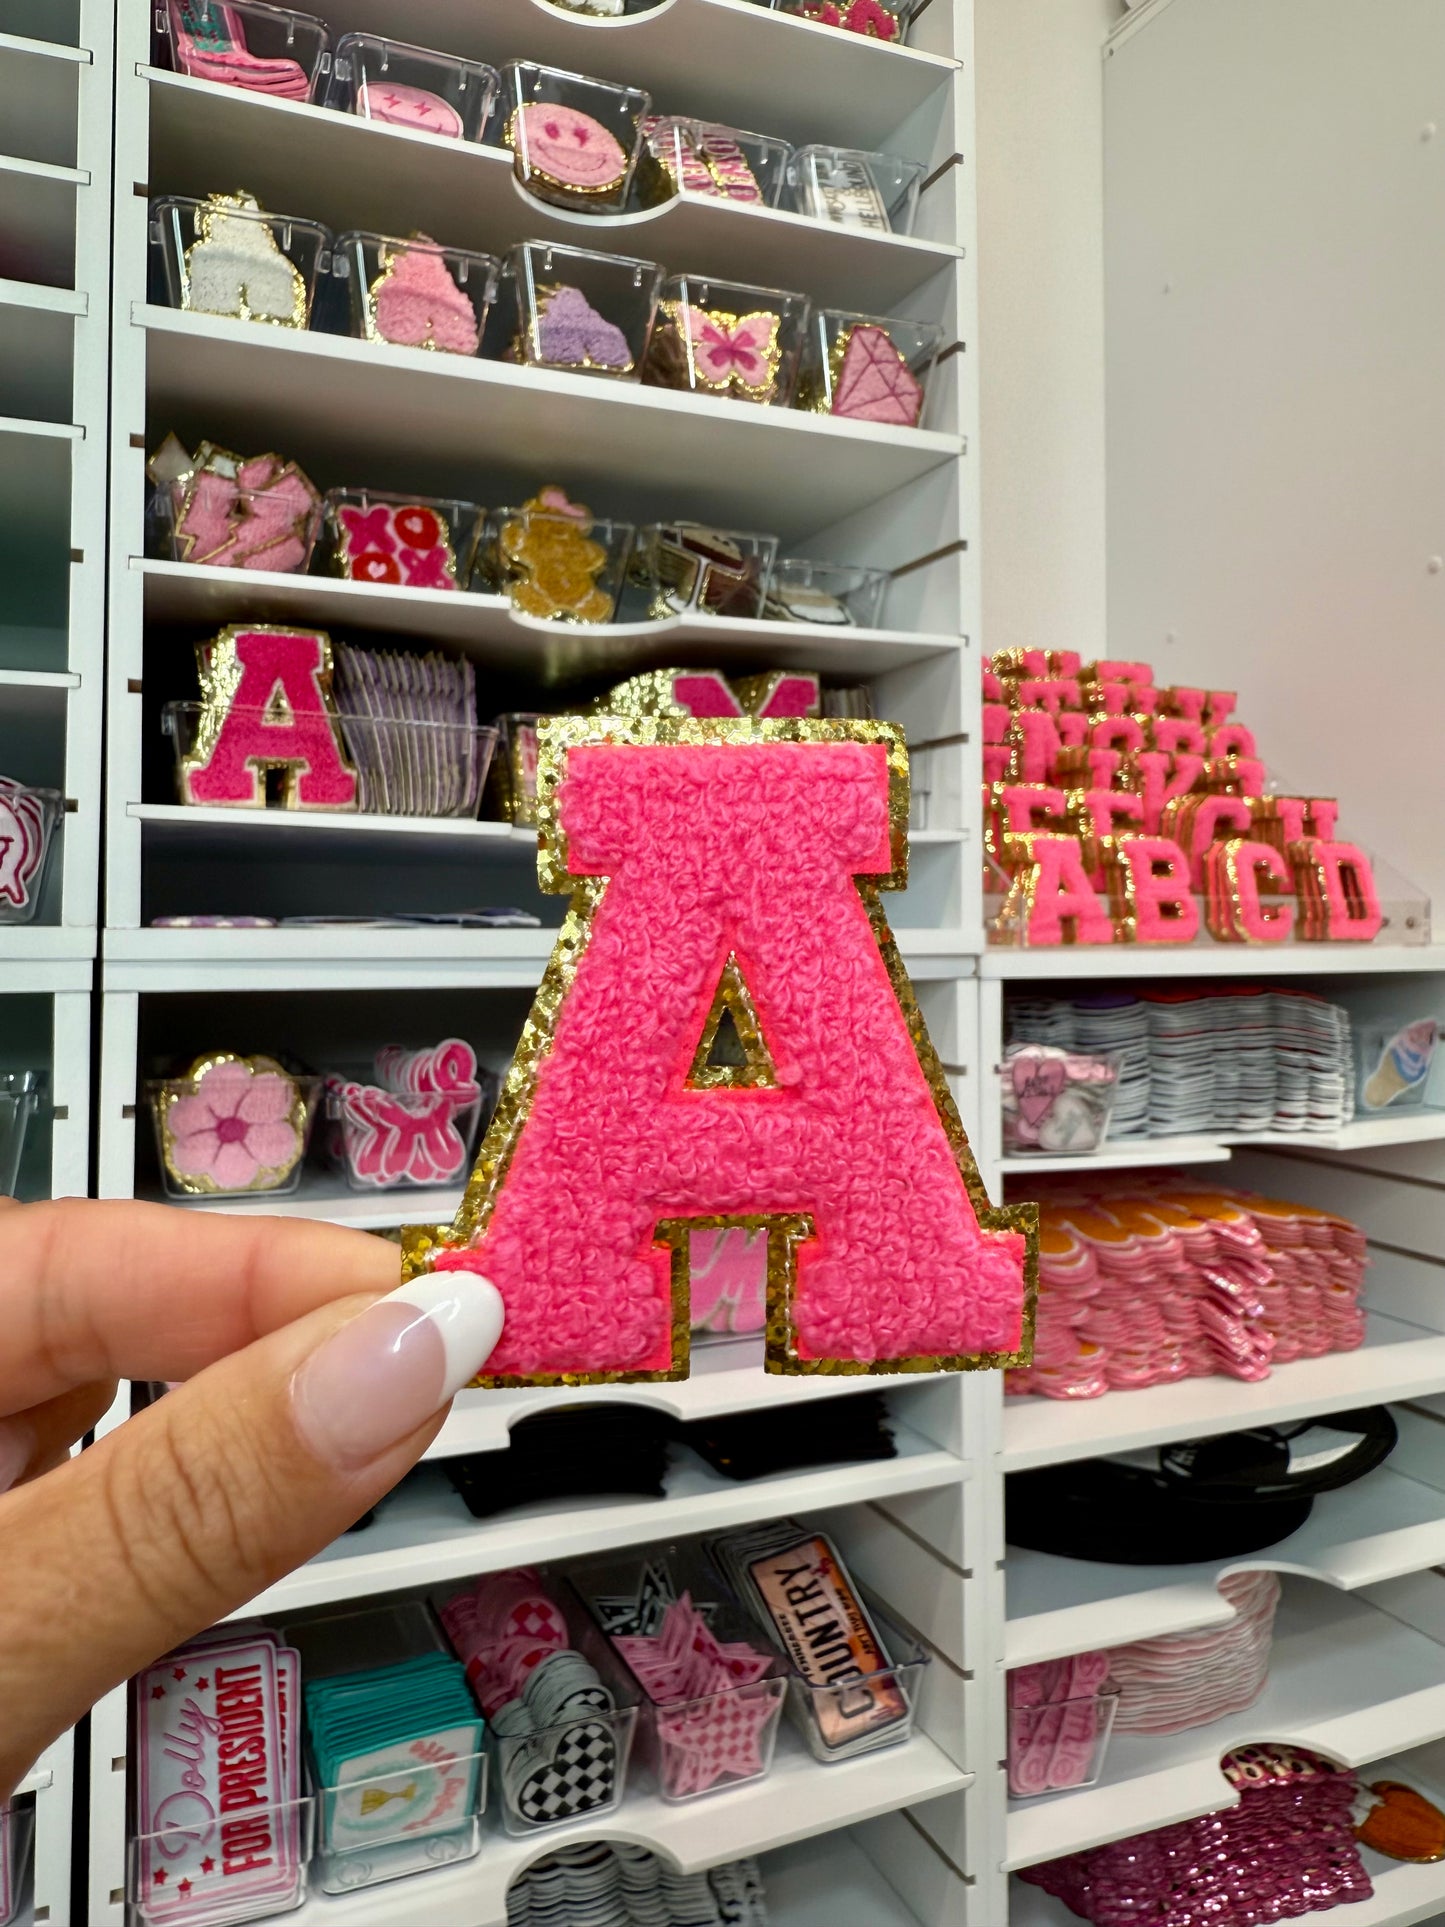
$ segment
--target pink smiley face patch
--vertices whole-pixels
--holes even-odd
[[[448,101],[428,90],[379,79],[373,82],[363,79],[357,91],[356,112],[361,117],[446,138],[460,139],[464,131],[461,117]]]
[[[564,105],[534,102],[519,107],[512,130],[512,144],[524,166],[566,187],[595,191],[619,182],[627,170],[627,154],[615,136],[593,117]]]

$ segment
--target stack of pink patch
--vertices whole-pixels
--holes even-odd
[[[1062,1660],[1018,1667],[1007,1673],[1009,1792],[1024,1797],[1090,1784],[1099,1772],[1117,1700],[1104,1692],[1111,1661],[1106,1652],[1088,1652]]]
[[[1170,1734],[1203,1725],[1251,1706],[1263,1692],[1267,1677],[1275,1615],[1281,1591],[1278,1575],[1271,1570],[1229,1574],[1219,1582],[1219,1592],[1234,1609],[1235,1617],[1224,1626],[1142,1641],[1113,1649],[1107,1656],[1110,1681],[1120,1692],[1114,1726],[1117,1733]]]
[[[472,1589],[453,1596],[438,1611],[453,1648],[466,1667],[466,1678],[487,1717],[521,1695],[528,1675],[547,1658],[572,1644],[563,1609],[548,1595],[536,1570],[524,1568],[483,1577]]]
[[[1364,1340],[1365,1316],[1358,1302],[1367,1258],[1365,1233],[1352,1223],[1309,1208],[1250,1196],[1240,1200],[1261,1233],[1273,1279],[1265,1297],[1266,1319],[1276,1334],[1275,1363],[1357,1348]]]
[[[682,1798],[708,1790],[712,1785],[756,1777],[768,1769],[772,1730],[781,1701],[782,1678],[768,1678],[773,1658],[742,1641],[719,1642],[686,1593],[669,1605],[656,1635],[616,1635],[613,1642],[659,1710],[655,1720],[662,1790],[667,1797]]]
[[[1195,1191],[1176,1180],[1154,1187],[1147,1182],[1096,1193],[1053,1189],[1042,1203],[1036,1354],[1031,1368],[1008,1374],[1008,1391],[1081,1399],[1216,1373],[1251,1381],[1268,1377],[1271,1363],[1357,1347],[1364,1339],[1364,1315],[1358,1304],[1365,1261],[1364,1235],[1346,1220],[1267,1200]]]

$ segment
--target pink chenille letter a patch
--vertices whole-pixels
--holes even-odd
[[[404,1233],[405,1273],[464,1267],[492,1278],[506,1301],[506,1329],[481,1383],[499,1385],[678,1378],[688,1375],[690,1231],[732,1224],[768,1232],[767,1369],[784,1373],[936,1370],[1021,1364],[1031,1349],[1036,1207],[991,1209],[877,895],[906,882],[907,758],[900,730],[868,721],[557,718],[541,726],[539,865],[543,887],[572,899],[454,1227]]]

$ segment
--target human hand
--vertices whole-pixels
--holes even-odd
[[[169,1649],[238,1608],[344,1531],[402,1478],[439,1432],[448,1402],[493,1351],[502,1329],[502,1298],[489,1281],[459,1270],[398,1287],[398,1251],[387,1242],[310,1220],[246,1219],[143,1203],[75,1201],[21,1205],[0,1199],[0,1708],[0,1803],[43,1750],[106,1692]],[[68,1448],[102,1417],[120,1379],[187,1381],[77,1457]]]

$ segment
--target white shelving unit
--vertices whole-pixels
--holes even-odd
[[[875,237],[729,204],[679,199],[642,218],[577,220],[519,194],[506,156],[193,81],[155,66],[147,8],[121,9],[116,85],[105,913],[98,1149],[100,1195],[155,1194],[143,1082],[162,1063],[221,1046],[290,1050],[317,1063],[388,1041],[466,1035],[494,1068],[507,1062],[564,909],[535,889],[535,836],[500,824],[240,813],[179,806],[159,736],[160,704],[194,695],[190,644],[232,620],[293,621],[464,653],[478,665],[482,712],[564,705],[638,669],[674,663],[817,668],[829,682],[872,681],[877,710],[907,727],[930,800],[904,892],[887,908],[967,1121],[977,1101],[976,656],[977,625],[971,4],[932,0],[912,48],[889,48],[738,0],[675,0],[655,12],[602,24],[534,0],[332,0],[323,10],[334,33],[362,26],[493,63],[518,54],[650,87],[659,106],[807,141],[871,142],[926,163],[917,234]],[[881,1381],[898,1436],[895,1460],[732,1484],[679,1450],[662,1500],[540,1507],[474,1520],[435,1463],[380,1508],[377,1518],[252,1604],[268,1615],[793,1512],[830,1519],[862,1575],[934,1648],[919,1731],[906,1747],[828,1770],[791,1751],[762,1785],[681,1808],[639,1795],[609,1823],[513,1843],[495,1829],[477,1861],[429,1880],[308,1904],[305,1917],[345,1927],[416,1917],[460,1927],[501,1927],[507,1882],[529,1861],[576,1835],[640,1839],[689,1869],[755,1851],[776,1865],[775,1918],[796,1927],[866,1891],[881,1923],[963,1919],[981,1710],[966,1679],[967,1611],[957,1573],[982,1561],[966,1496],[976,1461],[971,1388],[952,1378]],[[273,209],[499,251],[520,238],[555,238],[806,293],[821,304],[942,320],[947,333],[923,428],[904,432],[621,384],[213,320],[154,305],[147,283],[147,198],[241,185]],[[768,622],[619,624],[584,630],[517,617],[503,597],[381,589],[329,579],[188,568],[146,554],[144,461],[168,430],[249,452],[272,448],[299,461],[319,487],[366,482],[495,504],[555,479],[598,510],[641,521],[669,513],[778,532],[786,552],[876,564],[895,571],[880,629],[839,632]],[[618,1388],[618,1395],[686,1419],[846,1395],[861,1383],[768,1379],[755,1341],[702,1350],[685,1384]],[[115,1693],[92,1715],[91,1927],[120,1927],[125,1910],[126,1702]],[[486,901],[523,903],[543,919],[540,930],[153,929],[157,915],[451,909]],[[457,1191],[358,1197],[318,1170],[270,1209],[368,1228],[451,1216]],[[430,1459],[506,1448],[515,1421],[585,1394],[463,1394]]]
[[[0,6],[0,586],[0,774],[63,792],[65,808],[34,923],[0,926],[0,1071],[38,1070],[46,1080],[42,1103],[28,1131],[16,1190],[25,1200],[85,1194],[89,1185],[92,964],[97,950],[103,682],[113,55],[112,0],[5,0]],[[67,1927],[71,1917],[74,1739],[67,1733],[39,1760],[20,1790],[35,1803],[34,1856],[18,1920]]]
[[[1413,75],[1438,71],[1445,25],[1430,8],[1403,7],[1382,35],[1365,35],[1348,5],[1281,0],[1263,16],[1244,0],[1148,0],[1120,19],[1103,50],[1102,268],[1106,271],[1108,637],[1039,630],[987,640],[1152,661],[1159,680],[1235,688],[1268,766],[1290,784],[1340,798],[1342,831],[1401,866],[1439,904],[1445,876],[1428,803],[1433,714],[1394,727],[1378,705],[1356,706],[1349,665],[1437,684],[1439,470],[1422,483],[1445,389],[1439,339],[1420,325],[1421,272],[1438,286],[1439,255],[1427,245],[1445,202],[1436,131]],[[1445,1014],[1445,946],[1425,944],[1226,946],[1203,942],[1183,948],[984,952],[979,963],[981,1154],[988,1181],[1027,1197],[1029,1177],[1178,1167],[1205,1186],[1250,1188],[1348,1213],[1373,1239],[1364,1348],[1282,1366],[1257,1385],[1212,1378],[1078,1402],[998,1398],[984,1493],[1025,1469],[1383,1402],[1395,1409],[1402,1440],[1387,1466],[1352,1488],[1318,1499],[1308,1523],[1282,1544],[1242,1560],[1171,1568],[1094,1565],[1009,1548],[1003,1573],[1006,1606],[989,1654],[999,1682],[1008,1666],[1228,1622],[1217,1581],[1231,1568],[1275,1567],[1288,1576],[1266,1695],[1247,1713],[1165,1739],[1115,1738],[1096,1788],[1009,1803],[995,1771],[989,1852],[1013,1870],[1233,1803],[1217,1759],[1241,1740],[1290,1739],[1362,1770],[1439,1790],[1445,1621],[1441,1600],[1445,1242],[1440,1233],[1445,1114],[1435,1109],[1359,1119],[1335,1133],[1117,1141],[1095,1159],[1004,1158],[996,1093],[1006,991],[1124,990],[1156,979],[1299,984],[1367,1016]],[[1445,1874],[1367,1855],[1375,1898],[1343,1911],[1364,1927],[1445,1919]],[[1014,1879],[987,1918],[1019,1927],[1062,1927],[1075,1916],[1035,1887]],[[1334,303],[1329,236],[1344,219],[1368,227],[1376,243]],[[1297,170],[1317,126],[1332,125],[1349,161]],[[1325,375],[1334,342],[1367,343],[1343,385]],[[1351,479],[1340,489],[1325,446],[1350,446]],[[1097,166],[1097,127],[1082,128],[1072,159]],[[1311,669],[1301,682],[1289,668],[1307,628]],[[1064,556],[1087,518],[1059,535]],[[1363,210],[1390,208],[1388,232]]]

